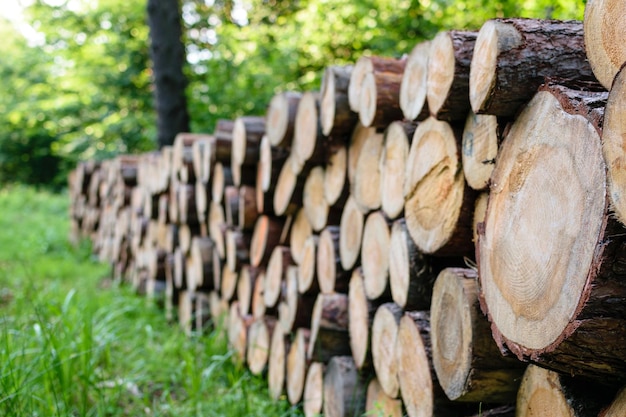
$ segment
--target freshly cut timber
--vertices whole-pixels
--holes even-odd
[[[403,417],[402,408],[402,402],[400,399],[396,399],[389,396],[383,391],[378,379],[374,376],[368,384],[366,394],[366,400],[365,409],[366,415],[381,415],[387,417]]]
[[[410,145],[410,138],[412,138],[416,128],[416,123],[395,121],[391,123],[384,133],[384,145],[380,157],[379,165],[380,169],[380,180],[381,208],[388,218],[393,219],[398,217],[403,213],[404,207],[404,178]]]
[[[407,227],[412,238],[422,253],[446,256],[461,256],[474,254],[474,247],[472,241],[472,213],[474,202],[474,195],[466,185],[461,167],[458,153],[460,138],[447,122],[437,120],[432,117],[419,124],[416,129],[407,162],[407,170],[405,182],[405,218]]]
[[[441,120],[464,120],[470,107],[468,95],[469,91],[470,65],[477,36],[477,32],[463,31],[447,31],[440,33],[432,40],[428,68],[427,95],[428,107],[431,113]]]
[[[240,206],[239,201],[240,196],[239,193],[239,187],[234,186],[230,186],[225,188],[224,195],[224,206],[225,218],[226,224],[230,227],[235,227],[238,225],[239,215],[239,210]]]
[[[448,399],[438,382],[432,364],[430,337],[430,319],[428,311],[406,312],[399,322],[395,352],[398,364],[398,370],[397,375],[402,399],[409,417],[429,416],[462,415],[459,410],[459,406]]]
[[[295,266],[291,266],[287,269],[282,291],[282,299],[278,305],[279,321],[284,333],[293,333],[297,328],[304,327],[308,328],[311,326],[312,316],[316,299],[315,295],[304,294],[300,294],[298,290],[298,268]]]
[[[302,294],[319,292],[319,287],[317,277],[316,262],[317,258],[316,254],[319,237],[316,235],[311,235],[305,240],[301,261],[298,266],[298,291]]]
[[[501,137],[501,130],[499,125],[497,116],[489,115],[477,115],[470,111],[464,127],[462,142],[462,163],[464,175],[467,182],[470,187],[476,190],[484,190],[487,186],[492,173]]]
[[[320,415],[323,410],[323,384],[325,365],[319,362],[312,362],[309,366],[306,377],[303,395],[303,409],[305,417],[314,417]]]
[[[251,316],[247,315],[243,316],[239,314],[239,303],[236,301],[230,304],[228,322],[228,339],[230,347],[234,350],[235,359],[241,363],[245,363],[245,356],[247,344],[248,330],[253,320]]]
[[[209,237],[213,240],[216,250],[221,258],[224,259],[226,255],[225,242],[226,221],[223,206],[215,201],[211,201],[209,209],[208,223]]]
[[[258,217],[259,217],[259,211],[256,204],[256,192],[254,187],[244,185],[239,186],[239,197],[238,202],[239,208],[237,212],[238,216],[235,224],[240,230],[250,231],[254,228]]]
[[[321,231],[327,224],[336,224],[339,222],[341,211],[337,209],[331,209],[326,200],[324,193],[325,171],[322,166],[315,166],[309,173],[304,186],[302,199],[304,211],[313,230],[317,232]]]
[[[256,189],[256,198],[258,211],[268,214],[274,214],[273,209],[273,203],[276,185],[282,168],[288,156],[288,152],[286,149],[274,147],[270,144],[268,137],[265,135],[260,144],[260,152],[259,161],[257,166]]]
[[[330,66],[325,68],[320,89],[321,96],[320,120],[322,128],[322,132],[325,136],[342,137],[351,133],[358,119],[358,114],[351,110],[348,101],[348,91],[351,74],[353,69],[352,65],[345,66]]]
[[[380,210],[369,214],[365,222],[363,230],[363,236],[361,248],[361,263],[363,270],[365,290],[366,294],[369,299],[377,299],[381,297],[389,297],[390,293],[389,284],[389,252],[391,233],[391,223]]]
[[[303,209],[299,209],[296,215],[292,227],[289,241],[292,257],[295,263],[301,263],[303,254],[305,242],[313,232],[309,221]]]
[[[302,202],[302,193],[308,170],[302,171],[302,167],[295,169],[297,165],[293,159],[293,155],[290,155],[282,166],[281,170],[274,189],[273,209],[274,213],[278,216],[294,213]]]
[[[359,258],[361,250],[361,246],[364,224],[364,215],[359,209],[353,197],[351,195],[345,204],[340,225],[340,257],[343,270],[351,270]]]
[[[566,417],[603,416],[608,416],[601,412],[610,402],[616,390],[591,384],[587,381],[577,380],[531,364],[527,368],[523,376],[517,397],[516,416],[521,417],[543,416]]]
[[[626,121],[623,114],[626,110],[626,70],[621,70],[615,78],[612,88],[609,94],[604,115],[604,120],[602,134],[602,140],[603,154],[606,162],[608,173],[608,178],[609,194],[612,207],[621,223],[626,225],[626,176],[624,167],[626,167]]]
[[[243,176],[242,166],[256,165],[259,158],[259,145],[262,138],[265,133],[265,119],[261,116],[244,116],[236,119],[234,125],[232,135],[231,167],[234,184],[238,187],[242,182]],[[251,182],[246,178],[245,184],[254,184],[254,181]]]
[[[353,186],[357,163],[362,149],[364,145],[369,139],[378,135],[375,128],[371,127],[365,127],[358,121],[351,136],[348,148],[348,157],[347,161],[348,165],[348,183],[351,187]]]
[[[482,225],[484,222],[487,209],[489,195],[488,192],[481,192],[477,198],[474,210],[473,227],[473,241],[477,246],[478,242],[478,232],[480,227],[484,227]]]
[[[473,269],[446,268],[439,275],[434,285],[431,309],[431,330],[432,358],[438,381],[448,397],[453,401],[495,403],[514,403],[525,365],[512,356],[506,357],[501,355],[497,346],[491,335],[490,323],[480,310],[477,274]]]
[[[380,158],[383,150],[383,134],[375,134],[368,137],[361,147],[360,151],[357,155],[357,161],[355,167],[353,180],[351,183],[351,193],[360,210],[366,213],[372,210],[377,210],[381,204],[381,168],[379,165]]]
[[[344,293],[348,292],[348,287],[351,271],[347,271],[342,268],[339,251],[339,235],[340,231],[339,226],[327,226],[321,233],[318,240],[317,257],[317,263],[316,263],[318,283],[320,292],[325,293],[337,292]]]
[[[365,386],[359,375],[351,356],[335,356],[329,361],[324,378],[324,388],[323,392],[324,402],[324,416],[331,417],[349,417],[363,414],[365,402]]]
[[[389,254],[389,283],[393,301],[406,310],[426,310],[430,308],[433,285],[438,273],[438,269],[433,260],[424,255],[416,246],[409,234],[404,219],[399,219],[394,222],[392,226],[390,242],[388,246]]]
[[[239,306],[239,311],[242,316],[251,314],[250,309],[252,301],[253,289],[254,289],[257,278],[261,272],[260,268],[256,268],[249,265],[243,265],[239,272],[239,276],[237,282],[237,299]]]
[[[370,343],[371,338],[370,331],[377,306],[375,302],[368,299],[365,292],[364,284],[364,280],[361,268],[357,268],[353,272],[350,280],[348,297],[350,348],[355,364],[358,369],[366,369],[372,366]]]
[[[208,237],[192,236],[191,247],[189,257],[187,278],[188,282],[193,281],[193,286],[190,286],[191,289],[201,288],[204,290],[209,290],[213,289],[213,257],[214,245],[212,240]]]
[[[221,297],[224,301],[228,301],[232,300],[236,293],[237,286],[237,282],[239,275],[236,271],[231,270],[226,263],[224,263],[221,274],[221,278],[220,289]]]
[[[371,347],[373,363],[380,386],[385,393],[392,398],[397,398],[399,395],[398,364],[395,352],[396,342],[399,323],[402,316],[402,308],[393,302],[380,305],[376,311],[372,325]]]
[[[235,228],[229,228],[226,232],[226,263],[229,269],[234,272],[239,270],[243,264],[249,263],[250,259],[250,251],[251,235]]]
[[[357,113],[361,112],[362,102],[364,98],[362,93],[365,80],[369,74],[402,74],[407,61],[388,57],[370,56],[361,56],[357,61],[352,72],[348,89],[348,96],[350,108]]]
[[[607,89],[611,89],[614,78],[626,60],[626,48],[623,42],[626,34],[623,23],[626,15],[626,4],[618,0],[589,0],[586,4],[583,24],[586,53],[590,64],[597,79]]]
[[[294,263],[293,262],[290,251],[290,248],[286,246],[276,246],[274,249],[267,265],[265,279],[264,298],[266,307],[273,307],[277,305],[281,291],[281,285],[286,274],[287,268]]]
[[[264,269],[260,269],[255,281],[254,286],[252,290],[251,309],[251,313],[255,320],[256,319],[261,318],[265,316],[276,316],[277,313],[275,308],[270,308],[266,307],[264,297],[265,284],[266,278],[265,280],[266,273]]]
[[[283,333],[277,325],[272,333],[269,353],[268,366],[268,388],[270,396],[273,400],[278,400],[284,391],[286,375],[286,355],[290,348],[289,337]]]
[[[266,134],[271,145],[277,147],[285,148],[290,146],[293,138],[295,121],[298,105],[303,93],[288,91],[274,95],[270,101],[266,116]]]
[[[324,145],[327,139],[322,133],[319,117],[320,95],[316,92],[305,92],[302,97],[298,106],[295,123],[293,142],[291,150],[291,156],[301,167],[308,163],[323,163],[325,156]]]
[[[621,347],[626,339],[625,306],[626,288],[621,260],[624,256],[625,230],[609,212],[605,170],[598,127],[605,96],[601,93],[575,91],[555,86],[546,86],[532,100],[515,121],[501,148],[493,175],[484,227],[479,232],[479,270],[485,310],[489,315],[495,340],[500,346],[505,345],[521,359],[529,359],[543,366],[569,374],[610,382],[626,380],[626,351]]]
[[[430,53],[430,41],[424,41],[415,45],[408,57],[402,81],[399,101],[405,120],[425,120],[429,115],[429,111],[426,99],[427,87],[428,64]]]
[[[286,369],[287,380],[286,381],[288,401],[293,405],[297,404],[301,401],[304,389],[306,375],[308,366],[307,353],[310,335],[310,330],[306,328],[298,328],[296,332],[287,356]]]
[[[513,19],[493,19],[484,23],[480,30],[476,42],[470,72],[469,94],[472,110],[478,114],[489,114],[499,116],[513,116],[521,106],[532,98],[538,88],[546,78],[554,78],[577,81],[581,80],[594,81],[595,78],[585,52],[582,22],[511,18]]]
[[[348,163],[348,147],[344,144],[335,144],[330,147],[328,159],[325,166],[324,187],[324,196],[329,206],[343,207],[349,193],[349,183],[347,175]]]
[[[262,318],[256,318],[251,324],[248,331],[248,345],[246,355],[248,367],[253,375],[261,375],[267,366],[271,340],[274,329],[276,325],[276,318],[269,316]]]
[[[275,247],[279,245],[280,236],[284,225],[284,219],[265,215],[261,215],[256,222],[250,245],[250,261],[252,266],[257,267],[262,265],[266,265],[270,258]]]
[[[370,127],[383,128],[393,121],[402,119],[403,115],[399,105],[400,87],[402,82],[404,67],[402,66],[391,71],[379,72],[371,72],[365,75],[361,85],[360,100],[359,119],[364,126]]]
[[[348,304],[348,296],[345,294],[333,293],[335,294],[319,294],[315,303],[311,319],[311,331],[308,355],[309,359],[319,362],[328,362],[333,356],[350,355],[349,335]]]

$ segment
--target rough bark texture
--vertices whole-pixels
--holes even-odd
[[[319,294],[313,310],[311,321],[311,336],[308,354],[309,359],[319,362],[328,362],[333,356],[349,355],[350,351],[348,326],[348,296],[344,294]]]
[[[185,59],[185,50],[182,41],[180,6],[178,0],[149,0],[147,8],[151,42],[150,47],[150,53],[153,63],[153,69],[155,84],[155,99],[157,111],[158,141],[160,147],[173,144],[176,133],[189,131],[189,120],[185,92],[187,81],[183,71]]]

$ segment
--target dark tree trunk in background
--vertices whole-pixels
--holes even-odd
[[[189,130],[189,119],[185,91],[187,81],[183,71],[183,67],[185,60],[185,51],[182,39],[180,5],[178,0],[148,0],[147,7],[151,41],[150,52],[153,65],[158,132],[158,141],[159,147],[172,144],[177,133]]]

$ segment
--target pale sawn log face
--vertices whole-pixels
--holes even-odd
[[[376,299],[386,294],[389,294],[389,250],[391,235],[390,225],[382,212],[378,211],[369,214],[365,222],[363,230],[363,236],[361,248],[361,263],[363,271],[366,294],[369,299]]]
[[[585,47],[587,55],[595,76],[606,89],[610,90],[615,76],[626,61],[626,49],[623,42],[626,37],[626,27],[623,23],[626,16],[626,4],[619,0],[589,0],[586,4],[583,24],[584,28]]]
[[[385,214],[391,219],[397,218],[402,214],[404,207],[404,178],[410,145],[409,138],[412,138],[416,127],[415,123],[392,122],[386,130],[384,136],[384,145],[379,162],[381,194],[381,207]]]
[[[378,380],[383,391],[392,398],[397,398],[399,394],[398,363],[395,353],[396,343],[399,323],[402,316],[402,311],[401,307],[394,303],[383,303],[377,310],[372,325],[371,348],[374,367]]]
[[[349,356],[336,356],[331,359],[327,367],[324,379],[324,415],[329,416],[339,416],[343,417],[359,415],[363,412],[365,400],[365,388],[362,382],[351,357]]]
[[[370,380],[367,387],[365,409],[366,414],[381,415],[387,417],[400,417],[403,415],[402,410],[402,400],[389,397],[382,389],[379,382],[376,377],[375,377]]]
[[[323,408],[323,382],[325,366],[319,362],[312,362],[309,366],[306,376],[303,397],[303,410],[306,417],[314,417],[322,412]]]
[[[374,308],[366,296],[361,268],[354,269],[354,271],[350,280],[348,297],[349,299],[349,324],[350,346],[353,357],[357,368],[361,369],[367,361],[370,354],[370,328],[374,313]]]
[[[498,149],[499,138],[497,117],[492,115],[477,115],[470,111],[466,121],[463,133],[462,146],[462,165],[465,178],[469,186],[476,190],[483,190],[487,187],[494,167]]]
[[[583,117],[566,114],[553,94],[546,92],[539,92],[518,118],[504,143],[493,175],[484,235],[480,237],[480,267],[481,283],[491,319],[505,338],[529,349],[545,349],[558,340],[579,309],[602,223],[605,205],[605,172],[597,130]]]
[[[602,142],[603,154],[606,161],[608,178],[609,194],[612,206],[619,220],[622,224],[626,224],[626,118],[623,117],[626,110],[626,70],[622,70],[617,74],[608,98],[605,111],[602,135]]]
[[[427,89],[427,84],[428,64],[430,52],[430,41],[424,41],[417,44],[412,50],[408,58],[404,73],[400,90],[400,106],[406,120],[421,120],[426,119],[429,113],[426,99]]]

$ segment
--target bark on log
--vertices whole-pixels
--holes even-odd
[[[431,309],[431,328],[432,358],[439,383],[451,400],[465,402],[504,403],[514,403],[525,365],[512,356],[505,357],[500,354],[498,347],[492,337],[489,322],[480,310],[477,274],[473,269],[446,268],[439,275],[434,285]]]
[[[325,365],[319,362],[312,362],[309,366],[306,376],[303,397],[303,409],[305,417],[313,417],[319,415],[323,410],[323,384]]]
[[[619,348],[626,340],[625,309],[626,286],[623,279],[624,229],[610,214],[607,200],[605,167],[597,128],[603,100],[590,100],[593,94],[547,86],[535,96],[513,125],[503,144],[494,172],[485,222],[479,238],[479,265],[481,285],[484,295],[484,308],[489,314],[495,339],[501,346],[505,345],[521,359],[529,359],[549,368],[610,383],[624,380],[626,376],[626,350]],[[562,181],[566,177],[569,185],[564,189]]]
[[[399,394],[398,365],[397,359],[394,351],[398,332],[398,327],[402,313],[402,308],[393,302],[380,305],[376,311],[372,325],[371,348],[373,363],[376,375],[383,391],[392,398],[397,398]]]
[[[268,364],[268,386],[270,397],[274,400],[278,400],[284,391],[286,375],[286,354],[289,350],[290,345],[288,337],[277,327],[273,331],[271,340]]]
[[[290,248],[285,246],[276,246],[273,251],[267,266],[265,279],[266,278],[264,293],[264,299],[266,307],[275,307],[278,302],[281,290],[281,285],[288,267],[293,264],[293,262],[290,251]]]
[[[410,235],[422,252],[444,256],[470,256],[475,251],[471,241],[472,235],[471,225],[474,202],[474,193],[466,186],[459,160],[458,146],[460,142],[449,124],[431,117],[419,125],[416,129],[407,162],[407,170],[405,186],[405,218]]]
[[[462,163],[464,175],[467,182],[470,187],[476,190],[484,190],[488,185],[495,162],[499,144],[501,140],[502,129],[499,124],[497,117],[492,115],[478,115],[470,111],[465,124],[462,141]]]
[[[391,232],[390,222],[381,211],[376,211],[368,215],[363,228],[363,236],[361,248],[361,263],[363,271],[366,295],[369,299],[390,298],[389,275],[389,252]]]
[[[392,398],[385,393],[376,377],[373,377],[367,385],[365,411],[366,415],[381,415],[387,417],[403,417],[402,408],[402,401],[399,399]]]
[[[224,206],[225,218],[226,224],[230,227],[237,227],[238,223],[239,215],[239,210],[240,206],[239,201],[240,197],[239,192],[239,188],[235,186],[226,187],[224,194]]]
[[[258,219],[255,225],[250,246],[250,259],[251,265],[257,267],[267,264],[275,247],[279,245],[280,234],[284,226],[284,219],[262,215]]]
[[[385,131],[384,136],[384,145],[380,157],[379,165],[380,173],[380,182],[381,208],[388,218],[393,219],[399,217],[403,213],[404,207],[404,178],[406,170],[406,166],[410,145],[410,138],[412,138],[416,128],[417,124],[413,122],[392,122]]]
[[[615,76],[626,61],[626,49],[623,44],[624,32],[623,20],[626,14],[626,5],[618,0],[591,0],[586,3],[583,25],[584,41],[587,56],[595,76],[606,89],[611,89]]]
[[[259,217],[259,211],[256,204],[256,191],[254,187],[243,185],[239,188],[238,206],[239,205],[237,218],[235,226],[244,231],[252,231]]]
[[[358,119],[358,115],[350,109],[348,98],[348,89],[353,66],[350,65],[346,66],[330,66],[325,68],[320,89],[321,97],[320,119],[323,136],[342,137],[351,133]]]
[[[347,293],[351,274],[350,270],[347,271],[342,268],[341,263],[339,249],[339,235],[340,233],[339,226],[327,226],[321,233],[319,237],[316,268],[319,287],[320,292],[325,293],[339,292],[340,293]]]
[[[393,58],[374,56],[361,56],[357,61],[352,71],[348,89],[348,96],[350,108],[355,112],[360,113],[363,99],[362,92],[362,88],[364,81],[368,74],[391,73],[402,73],[406,64],[406,60],[401,60]]]
[[[575,417],[598,416],[601,411],[611,400],[614,390],[580,381],[531,364],[524,374],[517,397],[516,416],[523,417],[546,415],[557,417]]]
[[[583,23],[578,21],[559,21],[516,18],[512,19],[495,19],[487,21],[481,28],[477,39],[470,71],[470,84],[469,91],[471,106],[475,113],[502,116],[513,116],[521,106],[532,98],[538,88],[546,78],[557,78],[567,80],[583,80],[594,81],[595,77],[587,59],[583,37]]]
[[[379,164],[380,159],[383,149],[383,134],[375,134],[368,137],[362,146],[357,156],[357,161],[355,166],[354,177],[351,183],[351,193],[360,210],[364,213],[378,209],[381,204],[381,168]]]
[[[328,159],[325,166],[324,187],[324,196],[329,206],[342,207],[347,199],[349,194],[349,182],[347,177],[348,161],[348,149],[346,145],[342,144],[337,144],[330,147]]]
[[[304,245],[306,241],[313,232],[309,221],[303,209],[300,209],[296,215],[292,226],[289,240],[292,258],[295,263],[299,264],[302,260]]]
[[[361,370],[369,368],[372,365],[370,345],[371,335],[370,331],[377,305],[375,302],[367,299],[364,286],[363,280],[362,270],[358,267],[352,274],[349,285],[349,292],[348,294],[350,347],[356,367]]]
[[[269,316],[267,317],[260,317],[255,319],[250,326],[248,333],[248,343],[246,357],[249,370],[254,375],[261,375],[267,368],[270,346],[274,330],[276,327],[276,318]]]
[[[307,353],[310,336],[310,330],[307,328],[298,328],[296,332],[288,353],[286,364],[287,381],[286,379],[288,401],[293,405],[300,403],[303,394],[307,370],[308,366]]]
[[[315,164],[324,162],[326,137],[322,133],[319,117],[320,97],[318,92],[305,92],[302,97],[298,106],[295,122],[293,144],[291,151],[291,156],[299,166],[303,166],[308,163]]]
[[[324,415],[328,417],[349,417],[357,415],[361,415],[364,409],[365,397],[365,387],[350,356],[336,356],[331,359],[327,367],[324,379],[324,390],[323,394],[324,400]]]
[[[364,215],[358,208],[354,199],[350,196],[345,204],[340,225],[340,257],[343,270],[351,270],[359,259],[364,225]]]
[[[266,115],[266,134],[271,145],[275,147],[286,148],[290,147],[293,138],[295,121],[298,105],[302,97],[302,93],[298,92],[287,91],[274,95],[270,101]]]
[[[437,381],[435,371],[432,364],[430,337],[430,317],[427,311],[406,312],[401,319],[398,328],[397,340],[395,353],[398,363],[398,379],[402,398],[409,417],[428,416],[462,415],[459,405],[448,399]]]
[[[440,269],[433,260],[424,255],[417,247],[409,235],[404,218],[395,221],[392,227],[389,249],[389,282],[393,301],[406,310],[426,310],[430,308],[433,285]]]
[[[311,319],[311,333],[308,354],[308,358],[314,361],[327,363],[333,356],[350,355],[349,337],[348,302],[348,295],[336,293],[334,294],[319,294],[314,306]]]
[[[469,95],[470,66],[477,36],[477,32],[463,31],[448,31],[439,33],[432,41],[428,66],[427,97],[429,110],[437,119],[450,121],[455,120],[464,120],[470,108]]]
[[[603,154],[607,165],[609,194],[612,207],[621,223],[626,225],[626,175],[624,175],[624,168],[626,165],[626,122],[623,116],[626,108],[626,70],[622,69],[616,76],[608,98],[604,115],[604,120],[602,134],[602,140]]]
[[[430,55],[430,41],[424,41],[415,45],[408,57],[401,85],[399,102],[405,119],[410,121],[417,120],[424,120],[430,115],[426,98],[427,90],[428,63]]]
[[[397,68],[398,72],[393,71],[379,72],[371,72],[365,75],[361,86],[360,99],[359,119],[364,126],[369,127],[384,128],[392,122],[403,118],[402,111],[399,104],[400,88],[402,81],[404,70],[404,66]]]

